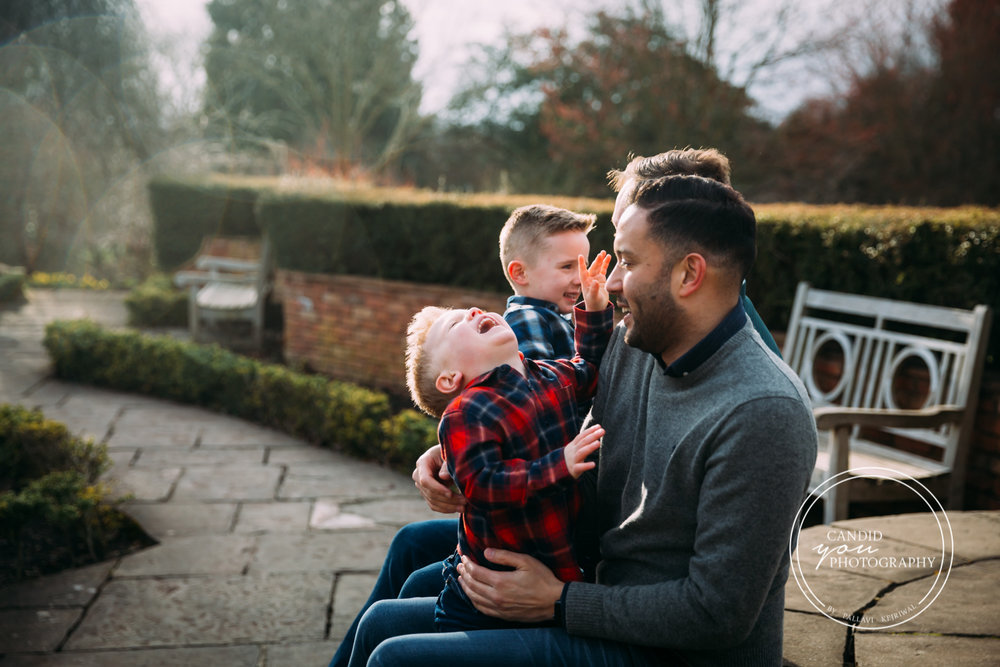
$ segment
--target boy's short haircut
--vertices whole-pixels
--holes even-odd
[[[506,269],[511,261],[520,260],[529,264],[534,262],[537,251],[547,237],[558,233],[570,231],[588,233],[593,229],[596,221],[596,215],[578,213],[550,205],[537,204],[520,207],[514,210],[503,226],[499,238],[499,253],[505,276],[509,282],[511,281]]]
[[[703,149],[686,148],[667,151],[651,157],[647,157],[630,155],[629,162],[624,170],[612,170],[608,172],[609,183],[617,193],[627,181],[634,179],[639,181],[650,180],[672,175],[697,175],[731,186],[730,177],[731,170],[729,159],[715,148]]]
[[[423,411],[432,417],[439,418],[453,396],[438,391],[436,384],[438,369],[433,358],[424,348],[428,331],[437,320],[453,309],[427,306],[413,316],[407,330],[406,369],[406,382],[413,402]]]

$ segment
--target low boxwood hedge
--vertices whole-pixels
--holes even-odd
[[[179,289],[173,285],[170,276],[163,274],[155,274],[130,291],[125,298],[125,305],[128,315],[128,322],[131,326],[144,327],[186,327],[188,318],[188,291]]]
[[[324,377],[297,372],[284,366],[256,361],[213,345],[201,345],[130,331],[107,331],[89,320],[57,321],[47,325],[44,342],[58,377],[201,406],[283,431],[319,445],[330,447],[363,458],[376,461],[409,473],[417,457],[436,442],[436,423],[410,409],[393,415],[388,395],[352,384],[328,380]]]
[[[115,507],[120,500],[110,500],[109,490],[97,480],[109,464],[106,447],[71,435],[63,424],[45,418],[41,412],[14,405],[2,404],[0,408],[0,584],[100,559],[106,556],[112,543],[120,541],[121,534],[130,532],[130,523]]]

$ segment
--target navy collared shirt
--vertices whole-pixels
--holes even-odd
[[[659,355],[653,355],[666,375],[673,377],[682,377],[693,371],[713,355],[734,335],[745,326],[748,317],[741,298],[737,300],[737,304],[713,330],[688,351],[668,366],[664,364]]]

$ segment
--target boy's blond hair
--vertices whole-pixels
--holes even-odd
[[[587,234],[593,229],[596,221],[596,215],[578,213],[550,205],[535,204],[521,207],[514,210],[503,226],[499,238],[499,253],[505,277],[512,287],[516,288],[508,273],[507,268],[511,261],[519,260],[531,265],[534,261],[538,250],[546,238],[557,233],[569,231],[578,231]]]
[[[406,381],[413,402],[423,411],[432,417],[439,418],[455,394],[443,394],[436,386],[436,381],[439,370],[433,355],[428,353],[424,347],[429,330],[438,319],[453,309],[427,306],[413,316],[407,330],[406,369]]]

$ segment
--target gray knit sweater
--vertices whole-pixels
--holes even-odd
[[[663,648],[695,665],[781,665],[784,588],[788,573],[788,541],[795,515],[803,499],[816,457],[817,433],[805,391],[795,374],[765,346],[749,322],[708,359],[684,377],[668,377],[653,356],[624,344],[622,327],[617,328],[603,360],[592,419],[606,428],[598,471],[584,484],[589,506],[597,510],[601,557],[596,584],[571,583],[566,593],[566,626],[570,633]]]

